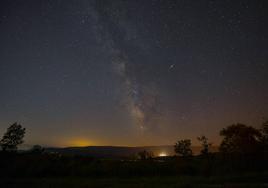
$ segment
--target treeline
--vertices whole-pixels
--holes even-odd
[[[268,152],[268,120],[262,123],[260,130],[256,128],[239,123],[233,124],[222,129],[219,134],[223,138],[219,147],[219,151],[223,153],[227,153],[232,154],[236,153],[239,154],[250,154],[257,153]],[[179,155],[185,157],[192,155],[191,144],[191,139],[184,139],[178,141],[175,145],[175,152]],[[201,154],[206,155],[210,153],[210,149],[213,144],[208,142],[208,138],[205,136],[196,137],[200,142],[202,146]]]
[[[219,151],[223,153],[245,153],[268,152],[268,121],[264,121],[259,129],[239,123],[228,126],[222,129],[219,133],[223,138],[219,148]],[[23,138],[27,130],[19,124],[15,123],[9,127],[4,135],[0,141],[0,146],[2,151],[17,152],[18,146],[24,142]],[[191,143],[191,139],[180,139],[175,143],[174,148],[175,152],[178,156],[187,157],[192,156]],[[212,145],[206,136],[202,135],[196,139],[200,142],[202,148],[201,153],[199,154],[205,155],[209,154]],[[140,158],[144,159],[153,157],[153,153],[145,151],[139,153]],[[41,152],[45,150],[42,147],[38,145],[34,145],[32,149],[33,152]]]
[[[222,129],[219,133],[223,138],[219,147],[219,152],[231,155],[238,154],[253,154],[268,153],[268,121],[264,121],[259,129],[239,123],[228,126]],[[191,139],[180,139],[175,143],[174,148],[175,153],[179,156],[184,157],[191,157],[193,154],[192,147],[192,143]],[[201,152],[200,150],[200,155],[207,155],[211,153],[211,149],[212,145],[207,137],[203,135],[196,137],[202,147]],[[138,154],[140,159],[150,159],[154,157],[152,152],[147,151],[143,151]]]
[[[260,129],[241,124],[233,124],[221,130],[220,134],[223,138],[218,152],[212,153],[210,150],[212,144],[209,142],[207,137],[201,136],[197,138],[200,142],[202,146],[201,154],[198,156],[192,156],[191,145],[191,140],[187,139],[178,140],[174,146],[177,155],[168,157],[153,157],[152,153],[145,151],[139,153],[140,160],[123,160],[101,159],[95,158],[88,156],[66,156],[55,153],[46,153],[42,147],[37,145],[33,147],[30,151],[21,153],[16,152],[19,144],[23,143],[23,139],[26,130],[20,125],[16,123],[10,126],[0,142],[2,149],[0,153],[0,177],[60,177],[65,176],[105,177],[116,176],[124,177],[139,176],[161,176],[180,175],[203,176],[234,174],[268,174],[268,121],[264,121]]]

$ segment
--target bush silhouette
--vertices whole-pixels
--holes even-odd
[[[44,148],[42,146],[38,145],[34,145],[31,149],[30,152],[33,153],[40,154],[44,152]]]
[[[142,160],[150,159],[153,158],[153,153],[145,150],[138,153],[138,158]]]

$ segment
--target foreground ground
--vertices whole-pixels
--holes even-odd
[[[268,178],[267,174],[256,174],[254,175],[243,175],[239,176],[219,177],[190,177],[186,176],[176,177],[159,177],[119,178],[73,178],[67,178],[69,177],[61,178],[36,178],[14,179],[0,179],[0,187],[7,188],[18,188],[16,187],[25,188],[79,188],[161,188],[190,187],[218,187],[230,188],[237,187],[250,187],[254,188],[261,187],[268,187]]]
[[[204,156],[183,157],[165,157],[142,160],[120,159],[100,159],[84,156],[68,156],[46,153],[0,153],[0,188],[164,188],[187,187],[225,187],[229,188],[238,187],[268,187],[268,153],[262,153],[243,155],[240,154],[226,155],[219,153],[215,153]]]

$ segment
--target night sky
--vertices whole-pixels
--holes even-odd
[[[80,0],[17,0],[0,0],[0,130],[1,136],[9,125],[15,122],[21,123],[27,129],[25,143],[30,145],[37,144],[49,146],[116,145],[130,146],[174,144],[178,139],[189,138],[196,144],[196,137],[204,133],[215,145],[219,143],[219,130],[228,125],[239,122],[258,127],[264,117],[268,117],[268,3],[264,0],[212,0],[208,1],[190,0],[95,0],[90,1]]]

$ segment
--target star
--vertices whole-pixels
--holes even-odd
[[[169,70],[173,69],[175,66],[175,64],[171,64],[169,67]]]

